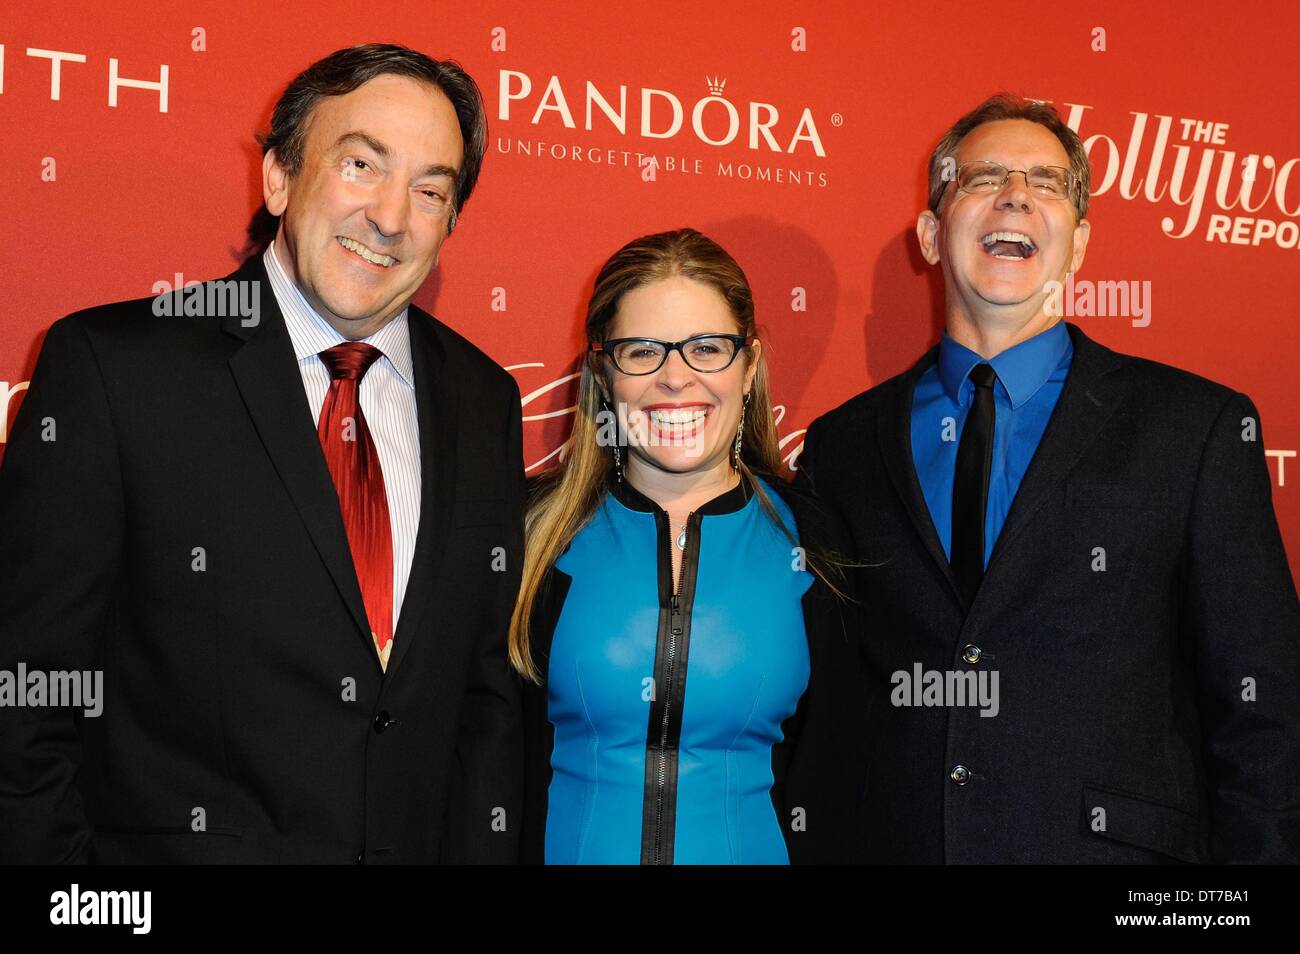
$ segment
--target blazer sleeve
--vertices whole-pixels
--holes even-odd
[[[32,671],[86,671],[101,668],[100,647],[114,604],[124,536],[123,492],[113,422],[101,369],[84,326],[70,317],[50,327],[0,467],[0,552],[11,555],[0,578],[0,670],[17,675],[19,664]],[[75,779],[81,759],[78,730],[83,710],[53,707],[22,707],[0,706],[0,861],[11,863],[86,862],[92,833]]]
[[[1273,508],[1258,411],[1246,395],[1235,394],[1223,405],[1204,445],[1187,535],[1187,583],[1183,606],[1184,632],[1195,660],[1210,808],[1210,851],[1212,862],[1300,862],[1300,608]]]
[[[520,686],[508,659],[508,628],[521,577],[523,553],[523,500],[524,490],[521,407],[518,386],[510,382],[509,401],[501,427],[507,442],[506,462],[512,473],[508,498],[504,501],[507,533],[505,580],[493,609],[491,621],[480,634],[462,705],[452,780],[440,851],[440,862],[458,864],[517,864],[523,812],[523,729]]]
[[[551,760],[554,743],[554,726],[550,723],[547,678],[550,648],[571,580],[566,574],[552,566],[548,571],[538,592],[530,617],[531,652],[543,679],[539,685],[523,679],[525,736],[525,800],[524,829],[521,839],[520,864],[541,865],[545,863],[545,832],[549,801],[549,787],[552,779]]]
[[[795,487],[809,494],[815,494],[815,484],[813,475],[814,451],[815,442],[820,436],[822,418],[818,418],[811,423],[805,433],[802,448],[796,460],[797,467],[793,481]]]
[[[865,820],[861,807],[865,782],[865,677],[861,644],[864,633],[857,601],[839,597],[818,578],[803,599],[806,630],[809,636],[811,672],[808,686],[789,725],[790,741],[777,801],[783,808],[782,822],[792,864],[851,864],[864,862]],[[825,505],[795,490],[787,493],[799,525],[800,538],[848,559],[849,541],[837,516]],[[851,597],[851,571],[836,586]]]

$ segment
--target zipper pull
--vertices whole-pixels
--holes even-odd
[[[678,636],[682,634],[681,615],[679,601],[679,595],[673,594],[671,601],[671,631],[673,636]]]

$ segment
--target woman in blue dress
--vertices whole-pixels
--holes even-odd
[[[740,267],[722,247],[692,229],[638,238],[615,254],[597,276],[585,323],[589,349],[582,366],[575,424],[560,465],[531,482],[523,582],[511,626],[511,659],[524,681],[527,743],[523,860],[551,864],[773,864],[859,861],[863,764],[862,661],[842,557],[848,550],[835,517],[776,475],[782,465],[750,287]]]

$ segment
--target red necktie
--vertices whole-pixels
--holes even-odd
[[[359,342],[346,342],[318,354],[333,377],[319,416],[318,433],[329,469],[338,493],[342,516],[373,639],[382,667],[386,670],[392,639],[393,561],[392,533],[381,464],[359,403],[359,384],[370,365],[383,354],[371,345]]]

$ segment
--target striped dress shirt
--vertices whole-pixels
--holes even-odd
[[[421,467],[417,408],[407,309],[371,336],[359,339],[383,352],[360,381],[359,403],[376,446],[384,478],[393,541],[393,628],[395,633],[411,567],[419,520],[421,496]],[[283,314],[315,425],[332,379],[319,353],[348,340],[315,312],[280,264],[273,241],[263,258],[276,300]]]

